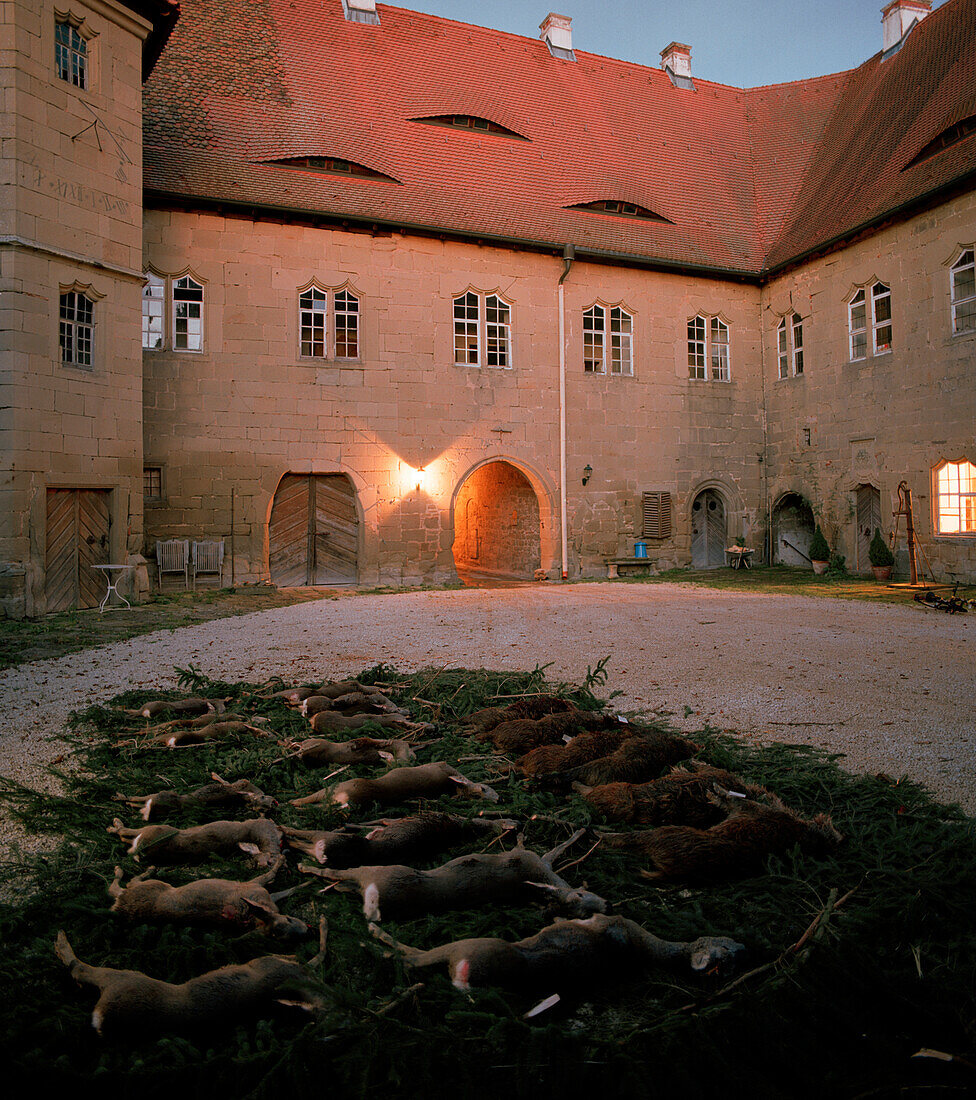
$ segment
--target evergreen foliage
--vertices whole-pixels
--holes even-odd
[[[311,924],[329,915],[329,954],[317,977],[327,1007],[314,1021],[287,1013],[197,1039],[151,1034],[130,1042],[100,1040],[89,1025],[94,991],[75,987],[52,951],[60,927],[85,962],[133,968],[172,982],[278,949],[255,932],[240,936],[166,926],[126,925],[110,913],[106,887],[117,863],[133,874],[137,866],[105,828],[116,815],[136,824],[112,795],[199,787],[214,770],[230,781],[246,776],[283,801],[276,820],[303,828],[328,828],[344,819],[335,808],[292,808],[284,799],[321,787],[322,775],[287,757],[275,740],[245,737],[176,752],[148,746],[133,734],[142,725],[115,708],[142,703],[151,693],[131,692],[76,715],[61,795],[41,794],[4,779],[1,793],[9,811],[25,828],[51,842],[41,853],[8,852],[0,869],[5,901],[0,908],[0,1020],[7,1087],[55,1088],[123,1097],[287,1097],[526,1096],[694,1097],[747,1090],[751,1097],[895,1096],[901,1087],[974,1084],[963,1064],[910,1057],[922,1047],[970,1055],[976,1043],[972,974],[976,972],[976,838],[973,822],[908,781],[846,774],[835,757],[812,747],[766,744],[709,729],[696,733],[704,758],[769,788],[806,816],[827,811],[846,839],[834,855],[817,861],[793,851],[751,879],[704,888],[655,887],[638,876],[642,860],[635,854],[599,846],[566,876],[609,898],[615,910],[667,938],[690,939],[705,933],[735,937],[749,947],[745,972],[731,979],[669,971],[642,973],[620,987],[584,991],[529,1022],[521,1016],[537,1000],[489,989],[460,994],[442,974],[429,976],[424,990],[406,993],[413,979],[368,936],[356,896],[319,892],[322,881],[297,874],[294,858],[273,889],[299,888],[281,907]],[[433,668],[409,675],[379,664],[361,674],[437,727],[419,759],[464,759],[459,768],[500,791],[499,811],[523,821],[527,844],[543,851],[593,816],[582,799],[534,790],[502,772],[498,758],[459,731],[457,721],[477,708],[552,688],[542,667],[525,673]],[[530,936],[548,920],[537,907],[487,907],[383,925],[399,940],[421,947],[477,935]],[[186,691],[231,700],[235,711],[266,718],[277,739],[305,736],[308,724],[269,693],[284,684],[218,683],[189,668],[182,679]],[[246,879],[254,874],[241,860],[215,860],[198,868],[161,868],[159,876],[175,884],[205,875]],[[554,685],[584,708],[599,707],[606,662],[600,662],[581,686]],[[476,815],[479,805],[444,801],[442,806]],[[177,826],[207,819],[188,810]]]
[[[894,555],[882,535],[880,529],[876,527],[869,548],[869,560],[871,565],[880,568],[894,566]]]
[[[815,528],[814,536],[811,541],[809,551],[811,561],[821,561],[828,562],[830,558],[830,548],[819,524]]]

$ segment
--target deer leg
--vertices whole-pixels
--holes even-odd
[[[586,829],[580,828],[573,833],[568,839],[542,856],[543,861],[552,869],[552,864],[570,848],[585,833]]]

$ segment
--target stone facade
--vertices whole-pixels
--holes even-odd
[[[109,528],[105,556],[117,563],[142,547],[142,372],[139,340],[142,254],[141,103],[141,48],[150,25],[113,0],[71,0],[67,21],[84,41],[88,65],[84,88],[55,75],[55,7],[49,0],[13,0],[3,5],[0,74],[4,97],[0,215],[0,296],[3,302],[0,332],[0,515],[0,571],[5,574],[0,600],[4,612],[15,616],[41,614],[48,606],[46,583],[48,493],[56,488],[109,493]],[[74,290],[94,303],[91,365],[64,365],[59,350],[60,297]]]

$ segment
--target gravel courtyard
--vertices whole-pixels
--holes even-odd
[[[643,585],[578,584],[370,595],[346,595],[153,634],[60,658],[23,665],[0,673],[0,773],[33,785],[43,783],[43,765],[57,755],[59,746],[44,739],[60,730],[69,712],[133,687],[174,687],[176,666],[193,665],[214,678],[262,680],[275,674],[293,682],[345,675],[382,660],[407,670],[430,665],[523,669],[550,663],[549,678],[576,681],[609,654],[607,691],[620,690],[616,708],[665,715],[679,728],[692,731],[705,723],[764,739],[811,744],[845,754],[848,769],[921,780],[941,801],[958,801],[969,814],[976,814],[976,644],[976,615],[950,616],[916,607],[787,596],[732,593],[677,584]]]

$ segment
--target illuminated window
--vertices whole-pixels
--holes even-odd
[[[958,462],[947,462],[936,468],[937,531],[942,535],[976,535],[976,466],[966,460]]]
[[[458,364],[506,368],[511,367],[511,305],[496,294],[485,295],[470,291],[453,300],[454,336],[454,362]]]
[[[968,249],[962,253],[951,269],[951,304],[953,333],[976,331],[976,264],[974,264],[974,249]]]
[[[585,372],[616,375],[633,375],[633,316],[620,307],[607,308],[599,305],[595,305],[583,313],[583,355]]]
[[[88,44],[77,28],[67,21],[58,21],[55,27],[55,45],[56,67],[59,78],[82,89],[86,89],[88,85]]]
[[[803,373],[803,324],[802,317],[794,312],[790,317],[783,317],[778,327],[778,362],[780,379],[785,379],[792,375],[799,375]]]
[[[59,341],[61,361],[63,365],[88,369],[92,367],[94,315],[94,302],[81,292],[71,291],[60,295],[59,316]]]

